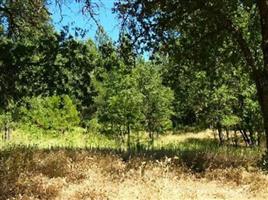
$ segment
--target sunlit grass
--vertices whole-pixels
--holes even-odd
[[[137,153],[141,155],[150,156],[157,158],[162,158],[166,156],[171,157],[179,157],[183,163],[191,165],[198,165],[198,170],[202,170],[212,166],[210,165],[219,166],[240,166],[256,166],[257,162],[260,160],[263,153],[262,149],[258,147],[236,147],[229,145],[220,145],[213,135],[212,131],[208,130],[202,132],[177,134],[168,133],[155,138],[153,147],[149,142],[148,134],[143,132],[136,134],[132,134],[131,139],[132,143],[130,151],[133,155]],[[112,135],[106,135],[98,133],[87,133],[83,128],[74,128],[73,130],[64,133],[50,132],[43,132],[37,129],[33,130],[17,129],[12,133],[12,137],[10,141],[5,141],[0,140],[0,149],[6,149],[18,146],[34,147],[40,149],[63,148],[74,149],[80,149],[111,150],[122,152],[127,152],[127,145],[123,143],[120,139]]]
[[[0,142],[0,148],[4,148],[12,146],[34,146],[42,149],[46,149],[55,147],[70,148],[120,148],[119,142],[113,139],[101,134],[85,133],[85,130],[81,128],[75,128],[68,132],[63,133],[51,132],[53,131],[48,132],[44,132],[36,130],[36,132],[34,131],[28,132],[24,130],[20,129],[16,129],[16,130],[12,132],[12,136],[11,140],[7,141],[3,141],[1,137]]]
[[[212,180],[219,180],[227,183],[234,182],[238,184],[250,185],[254,190],[261,191],[268,187],[268,179],[258,164],[263,153],[262,149],[242,146],[236,147],[229,145],[220,145],[209,130],[196,133],[167,133],[156,138],[153,147],[148,143],[148,134],[143,132],[131,137],[132,145],[130,150],[115,136],[96,133],[87,133],[83,128],[75,128],[65,133],[47,132],[36,130],[16,129],[13,133],[10,141],[0,141],[0,199],[6,199],[10,197],[19,197],[17,199],[22,199],[20,195],[24,194],[29,197],[43,197],[43,199],[53,199],[62,194],[65,198],[70,186],[74,187],[81,184],[80,192],[85,190],[84,184],[96,177],[87,187],[104,194],[100,189],[109,184],[112,188],[122,183],[121,187],[133,188],[133,184],[126,186],[129,182],[139,181],[138,185],[145,185],[141,188],[146,188],[156,184],[155,180],[159,180],[157,187],[163,189],[162,181],[175,181],[173,190],[182,184],[177,182],[184,177],[192,177],[193,184],[198,180],[194,177],[202,177],[206,179],[208,184]],[[93,194],[92,200],[96,198],[91,190],[84,195]],[[79,194],[76,198],[72,197],[69,199],[84,199]],[[186,178],[184,184],[189,185],[189,179]],[[105,183],[108,177],[111,182]],[[170,187],[170,183],[164,185]]]

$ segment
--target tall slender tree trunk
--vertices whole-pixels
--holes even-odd
[[[4,131],[3,135],[2,139],[3,137],[3,141],[6,141],[11,139],[11,129],[8,124],[7,122],[4,127]]]
[[[259,101],[261,108],[263,116],[264,128],[266,136],[266,147],[268,151],[268,1],[266,0],[257,0],[257,5],[259,10],[261,26],[262,40],[263,61],[264,66],[260,73],[259,78],[259,84],[257,84],[257,86]]]
[[[229,143],[230,139],[229,129],[227,127],[226,130],[227,143]]]
[[[234,130],[234,143],[235,147],[238,147],[238,141],[237,130]]]
[[[258,66],[253,54],[247,42],[243,36],[242,30],[233,23],[231,19],[227,17],[223,13],[221,16],[224,20],[224,25],[227,29],[227,30],[231,32],[234,38],[237,42],[239,44],[240,48],[244,55],[247,63],[251,72],[251,74],[255,82],[257,90],[258,100],[261,108],[263,119],[265,135],[266,135],[266,147],[268,151],[268,0],[257,0],[256,2],[259,11],[261,27],[262,43],[261,45],[263,54],[263,66]]]
[[[249,130],[249,134],[251,145],[254,146],[256,145],[256,139],[255,134],[253,130]]]
[[[130,126],[128,123],[127,128],[127,143],[128,151],[130,151],[130,135],[131,129],[130,131]]]
[[[222,128],[220,124],[218,124],[217,127],[219,139],[220,144],[222,145],[224,142],[223,133],[222,132]]]
[[[268,151],[268,95],[265,95],[265,97],[263,99],[262,111],[263,115],[263,119],[264,127],[266,138],[266,147]]]
[[[246,146],[250,145],[249,144],[249,140],[247,135],[246,132],[240,129],[239,128],[239,132],[240,132],[242,136]]]

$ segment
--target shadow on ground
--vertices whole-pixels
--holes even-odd
[[[97,165],[97,169],[111,172],[119,177],[123,174],[125,170],[134,169],[138,169],[146,163],[150,163],[157,166],[159,162],[165,171],[165,168],[193,173],[202,173],[208,170],[245,167],[256,167],[258,162],[261,158],[261,154],[258,149],[246,148],[237,148],[224,146],[220,146],[214,139],[201,139],[189,138],[184,141],[177,144],[166,145],[165,147],[156,147],[152,149],[142,145],[134,146],[128,151],[120,149],[102,148],[71,148],[54,147],[47,149],[41,149],[34,146],[11,146],[4,149],[0,150],[0,199],[6,199],[18,195],[19,191],[26,191],[30,182],[24,177],[35,177],[41,174],[46,177],[54,179],[60,177],[67,177],[74,181],[78,181],[84,177],[83,172],[87,167]],[[118,167],[118,163],[124,164],[124,170]],[[36,180],[32,181],[36,185]],[[41,182],[46,180],[40,179]],[[27,184],[23,181],[27,180]],[[38,192],[43,190],[42,188]],[[53,198],[53,196],[48,197]]]

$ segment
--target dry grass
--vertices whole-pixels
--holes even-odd
[[[213,140],[213,133],[209,131],[198,133],[189,133],[185,134],[160,136],[156,142],[156,149],[130,153],[123,152],[114,148],[99,148],[93,149],[77,148],[43,148],[42,144],[35,147],[16,146],[3,148],[0,152],[0,199],[18,199],[29,200],[33,199],[56,200],[104,199],[200,199],[268,199],[268,176],[255,165],[262,154],[257,150],[246,148],[236,149],[229,147],[220,147]],[[46,141],[49,147],[51,139]],[[84,142],[81,147],[85,146]]]
[[[178,134],[173,134],[161,135],[157,141],[159,143],[163,145],[167,145],[171,143],[178,142],[183,142],[189,139],[189,138],[196,139],[212,139],[214,138],[214,134],[212,130],[208,129],[207,130],[195,133],[191,132],[187,132]]]
[[[127,161],[124,161],[124,155],[118,153],[104,152],[98,152],[83,150],[43,150],[18,148],[7,151],[1,153],[0,168],[1,181],[0,184],[0,199],[52,199],[63,200],[67,199],[71,200],[90,199],[268,199],[268,176],[259,170],[255,168],[250,171],[243,168],[229,168],[223,169],[219,168],[200,173],[194,173],[182,166],[178,162],[178,158],[164,158],[160,160],[155,160],[144,157],[138,157],[134,156]]]

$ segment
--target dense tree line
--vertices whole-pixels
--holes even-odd
[[[20,10],[21,5],[11,1],[6,1],[1,4],[1,19],[0,46],[1,50],[0,65],[0,75],[1,83],[0,87],[1,103],[1,126],[5,131],[5,139],[9,139],[11,127],[14,121],[45,130],[54,130],[63,133],[74,126],[93,126],[95,121],[100,127],[99,131],[119,134],[122,140],[126,140],[130,148],[130,132],[148,131],[152,142],[155,134],[170,128],[169,123],[172,108],[173,92],[162,84],[161,72],[155,68],[156,64],[152,62],[146,62],[136,56],[127,35],[122,34],[117,44],[112,41],[101,27],[96,34],[96,43],[91,40],[77,40],[67,31],[67,27],[59,33],[55,31],[50,21],[45,2],[41,5],[42,0],[37,4],[30,0],[23,3],[24,9]],[[23,20],[19,20],[16,15],[21,13]],[[39,14],[35,15],[36,9],[40,9]],[[18,12],[14,16],[9,13]]]
[[[130,136],[132,132],[147,131],[152,143],[156,134],[172,128],[177,129],[187,126],[216,129],[220,143],[231,140],[238,146],[238,133],[242,137],[246,145],[256,145],[260,143],[267,124],[266,69],[265,48],[261,49],[260,44],[264,39],[265,33],[261,32],[265,13],[265,5],[243,1],[223,1],[219,2],[209,1],[205,3],[198,1],[120,1],[115,4],[115,9],[121,17],[126,29],[121,34],[117,43],[113,42],[100,26],[96,35],[96,40],[77,40],[67,31],[68,27],[57,33],[50,21],[50,14],[47,8],[48,1],[34,0],[19,1],[5,0],[0,3],[0,92],[1,124],[7,136],[14,120],[28,121],[42,129],[54,129],[63,132],[72,126],[81,125],[86,127],[95,125],[102,132],[117,134],[130,145]],[[143,49],[151,52],[150,61],[144,61],[138,51],[140,46],[135,45],[143,45]],[[85,5],[90,15],[90,1],[76,1]]]
[[[155,0],[151,1],[129,0],[117,1],[115,9],[119,14],[132,39],[136,42],[137,46],[142,45],[154,52],[162,51],[179,61],[175,70],[181,70],[181,61],[193,66],[192,75],[202,67],[208,74],[212,71],[212,79],[219,69],[225,72],[224,68],[228,66],[234,66],[235,70],[241,67],[241,72],[245,74],[254,85],[257,99],[261,111],[263,122],[262,126],[266,134],[266,143],[268,146],[268,97],[267,88],[268,77],[267,73],[268,57],[267,45],[268,29],[267,25],[268,7],[266,0],[250,1],[239,1],[235,0],[227,1],[181,1],[177,0],[171,1],[166,0],[162,1]],[[216,81],[220,83],[225,77],[225,73],[222,73]],[[219,93],[225,93],[223,87]],[[222,106],[218,105],[216,109]]]

